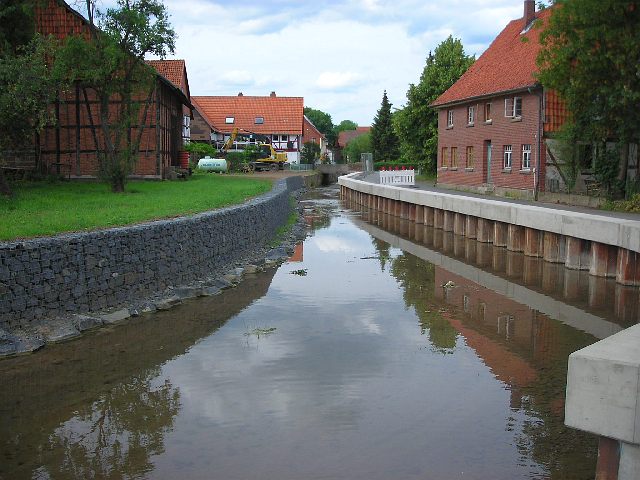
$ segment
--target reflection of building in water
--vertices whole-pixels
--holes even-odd
[[[294,246],[294,251],[293,256],[289,257],[288,262],[294,263],[303,262],[304,246],[304,244],[305,243],[301,242]]]

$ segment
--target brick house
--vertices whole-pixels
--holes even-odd
[[[233,131],[237,129],[239,136],[258,138],[270,142],[277,151],[287,152],[288,161],[292,163],[299,163],[302,144],[304,117],[304,99],[300,97],[278,97],[274,91],[268,96],[249,96],[241,93],[236,96],[194,96],[193,100],[198,106],[199,112],[208,118],[214,130],[220,133],[214,133],[216,143],[219,147],[231,136]]]
[[[339,132],[338,137],[336,143],[336,149],[335,153],[336,157],[336,161],[342,161],[343,153],[342,153],[344,149],[350,141],[366,133],[370,133],[371,127],[358,126],[355,130],[344,130]],[[360,159],[355,159],[355,161],[360,161]]]
[[[97,105],[97,96],[89,84],[76,83],[69,92],[62,92],[53,107],[56,123],[44,129],[37,141],[36,149],[38,153],[40,166],[48,171],[67,174],[72,178],[92,178],[97,176],[99,169],[98,156],[104,142]],[[142,133],[138,161],[132,176],[140,178],[166,178],[174,167],[179,165],[179,153],[183,143],[185,118],[191,106],[188,96],[188,83],[184,69],[184,92],[181,85],[182,79],[175,84],[161,74],[157,75],[146,116],[140,118],[140,124],[131,131],[132,136]],[[46,0],[36,8],[36,30],[43,35],[52,35],[60,40],[72,35],[89,37],[90,26],[87,20],[62,0]]]
[[[546,22],[554,8],[536,12],[534,0],[524,0],[524,16],[509,23],[488,48],[457,82],[431,105],[438,109],[438,138],[437,181],[444,186],[502,193],[515,190],[534,197],[550,183],[547,178],[557,178],[553,155],[548,150],[554,132],[558,131],[567,116],[564,106],[555,93],[543,88],[536,79],[536,59],[541,47],[539,37],[541,30],[534,21]]]
[[[302,142],[303,146],[306,142],[311,142],[316,143],[320,146],[320,150],[321,154],[327,154],[327,143],[325,135],[321,133],[309,119],[304,114],[303,131]]]

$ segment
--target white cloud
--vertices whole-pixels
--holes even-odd
[[[329,90],[344,89],[348,87],[352,87],[358,84],[360,80],[360,75],[352,72],[322,72],[318,77],[316,84],[318,87],[324,90]]]
[[[283,96],[304,96],[306,105],[329,112],[335,124],[346,118],[368,126],[378,110],[385,88],[391,101],[397,108],[404,104],[409,83],[418,83],[428,53],[449,35],[461,38],[468,54],[480,55],[509,20],[522,16],[522,0],[452,0],[445,2],[430,0],[311,0],[286,1],[247,0],[240,9],[236,3],[219,0],[164,0],[178,36],[175,58],[186,58],[192,95],[235,95],[241,90],[247,95],[268,95],[271,90]]]

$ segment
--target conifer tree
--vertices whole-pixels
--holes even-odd
[[[383,96],[381,106],[374,120],[371,131],[371,139],[374,161],[384,161],[397,160],[399,155],[399,140],[393,128],[391,109],[392,104],[389,101],[385,90]]]

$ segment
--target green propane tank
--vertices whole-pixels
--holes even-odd
[[[213,158],[206,156],[198,161],[198,168],[205,171],[216,172],[227,172],[228,168],[226,159],[220,158]]]

